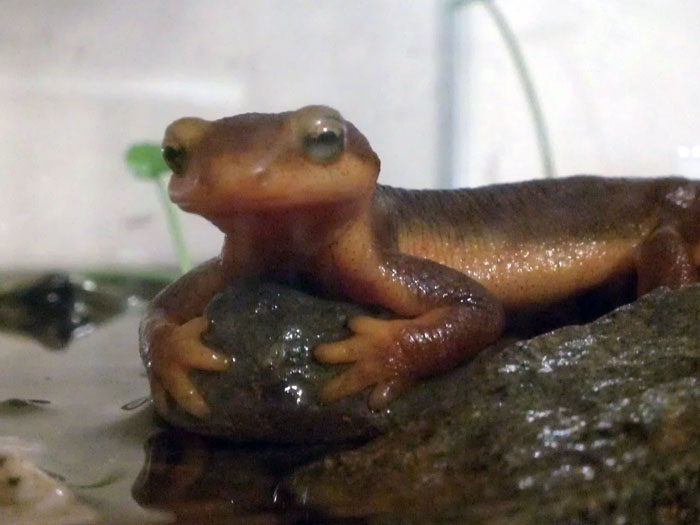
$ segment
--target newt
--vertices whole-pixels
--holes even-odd
[[[377,410],[425,376],[453,368],[499,338],[509,316],[538,305],[551,304],[617,280],[635,283],[638,296],[661,286],[675,288],[698,281],[700,261],[700,183],[677,177],[650,179],[583,176],[456,190],[407,190],[377,184],[381,163],[365,137],[334,108],[310,105],[296,111],[274,114],[249,113],[213,121],[183,117],[168,126],[162,143],[164,159],[173,172],[169,185],[170,198],[183,210],[204,216],[226,235],[221,253],[170,284],[153,300],[140,326],[141,353],[148,372],[156,409],[165,412],[171,399],[196,417],[205,417],[210,409],[187,376],[192,369],[220,371],[230,366],[227,358],[202,344],[201,335],[208,325],[202,314],[209,300],[235,280],[257,276],[278,279],[302,276],[330,295],[387,308],[398,318],[385,320],[362,316],[349,320],[350,338],[316,347],[313,354],[319,362],[351,364],[321,387],[321,401],[331,402],[369,389],[368,405]]]

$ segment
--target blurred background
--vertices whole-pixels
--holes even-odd
[[[248,111],[279,112],[312,103],[332,104],[363,131],[382,159],[382,183],[410,187],[472,186],[541,177],[551,174],[658,175],[676,173],[700,178],[700,32],[700,3],[696,0],[507,0],[489,1],[393,0],[202,0],[195,2],[180,0],[0,0],[0,268],[114,267],[174,264],[173,252],[154,186],[133,179],[123,161],[125,149],[134,141],[160,141],[164,127],[179,116],[192,115],[211,119]],[[201,219],[188,216],[184,221],[187,242],[196,262],[215,255],[221,246],[221,233]]]

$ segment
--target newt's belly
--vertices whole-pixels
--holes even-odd
[[[446,241],[439,243],[404,238],[400,246],[402,252],[431,259],[461,271],[478,281],[494,294],[510,309],[520,309],[532,305],[551,303],[574,296],[617,277],[630,274],[634,268],[634,254],[638,240],[632,239],[587,241],[531,242],[510,243],[503,240],[494,240],[460,245]]]

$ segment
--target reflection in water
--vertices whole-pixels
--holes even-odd
[[[33,408],[40,408],[51,404],[50,400],[40,399],[8,398],[0,402],[0,415],[2,415],[4,411],[13,411],[18,409]]]
[[[73,283],[68,275],[56,273],[46,275],[33,282],[18,287],[0,295],[0,328],[9,331],[19,332],[34,338],[49,348],[58,349],[65,347],[75,335],[89,331],[94,325],[104,321],[123,311],[127,304],[124,298],[93,289],[88,283]]]
[[[141,506],[172,512],[177,518],[177,523],[303,523],[330,522],[308,509],[304,509],[280,488],[280,482],[296,468],[319,459],[333,450],[328,446],[278,446],[254,444],[243,445],[168,429],[150,438],[146,444],[146,457],[144,465],[132,488],[133,497]]]
[[[75,337],[89,332],[97,325],[106,321],[123,312],[131,302],[152,298],[169,280],[166,274],[161,278],[150,276],[140,277],[136,275],[109,274],[89,276],[80,274],[49,273],[44,275],[0,274],[0,330],[19,333],[32,337],[50,349],[62,349]]]

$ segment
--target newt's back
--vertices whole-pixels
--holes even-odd
[[[386,242],[402,252],[435,260],[464,272],[485,285],[508,306],[518,308],[524,305],[558,300],[632,271],[636,246],[657,226],[663,215],[688,213],[688,206],[695,207],[693,215],[698,216],[700,184],[679,178],[649,179],[611,179],[596,177],[579,176],[570,178],[497,185],[476,189],[446,190],[407,190],[378,186],[375,198],[376,207],[384,218]],[[698,237],[699,224],[691,226],[693,236]]]

